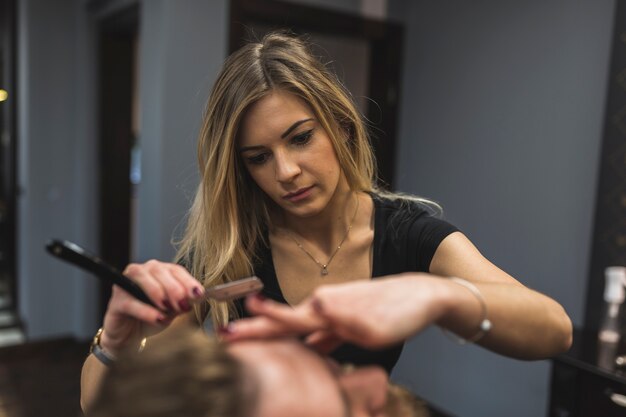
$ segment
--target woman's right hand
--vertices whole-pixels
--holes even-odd
[[[132,280],[137,283],[158,308],[153,307],[138,300],[119,287],[114,285],[104,318],[103,329],[100,344],[104,350],[114,356],[124,349],[138,347],[142,338],[158,333],[168,327],[174,318],[191,310],[193,302],[203,298],[204,288],[184,267],[176,264],[151,260],[142,264],[129,264],[123,273]]]

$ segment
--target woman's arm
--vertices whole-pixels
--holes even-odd
[[[89,354],[82,367],[81,378],[81,391],[80,404],[83,411],[87,410],[97,396],[101,383],[107,372],[108,368],[92,354]],[[195,315],[192,313],[188,313],[179,316],[172,321],[171,325],[160,333],[152,336],[146,341],[146,348],[150,348],[158,346],[158,339],[170,332],[171,329],[182,326],[188,326],[189,323],[196,323]],[[114,348],[109,348],[106,339],[105,332],[101,340],[101,344],[107,353]],[[139,347],[140,340],[136,340],[136,346]]]
[[[253,296],[246,301],[248,311],[258,316],[233,322],[221,335],[227,341],[269,338],[296,335],[308,335],[307,342],[321,352],[327,352],[344,342],[351,342],[364,347],[380,348],[405,340],[432,324],[437,324],[469,339],[479,332],[483,311],[479,296],[464,286],[448,278],[453,276],[465,279],[476,286],[486,305],[487,317],[492,323],[491,330],[478,342],[483,346],[498,353],[522,359],[536,359],[549,357],[568,349],[572,338],[571,322],[562,307],[550,298],[527,288],[483,257],[469,240],[459,232],[454,232],[441,242],[431,262],[430,273],[408,273],[371,280],[321,286],[308,298],[294,308]]]
[[[471,282],[478,288],[484,299],[487,307],[488,318],[492,323],[492,328],[478,343],[487,348],[496,352],[521,359],[536,359],[552,356],[568,349],[572,340],[572,324],[562,306],[552,299],[526,287],[487,260],[461,232],[455,232],[444,239],[436,251],[430,266],[430,272],[437,275],[451,277],[459,277]],[[437,323],[464,337],[471,337],[477,333],[482,317],[481,304],[470,290],[452,281],[446,281],[448,292],[445,312]]]
[[[141,302],[117,286],[113,286],[112,295],[105,314],[100,342],[101,349],[110,357],[115,357],[125,349],[138,349],[141,338],[158,334],[174,323],[178,324],[193,320],[193,314],[189,314],[193,300],[202,298],[203,288],[185,269],[178,265],[153,261],[149,261],[144,264],[132,264],[123,272],[141,287],[148,296],[159,308],[156,308]],[[81,375],[81,408],[86,411],[97,395],[102,378],[106,375],[107,367],[91,353],[84,363]]]
[[[247,310],[258,316],[233,322],[222,333],[223,339],[230,341],[302,335],[308,335],[307,342],[319,351],[327,353],[343,342],[351,342],[364,347],[381,348],[405,340],[432,324],[438,324],[466,338],[476,335],[483,317],[482,305],[477,295],[467,288],[446,277],[455,276],[471,282],[478,288],[486,305],[487,317],[492,323],[492,329],[478,342],[485,347],[501,354],[524,359],[545,358],[566,350],[571,343],[571,323],[563,308],[553,300],[524,286],[485,259],[461,233],[453,233],[442,242],[431,262],[431,272],[440,274],[408,273],[371,280],[321,286],[308,298],[294,308],[257,297],[250,297],[246,302]]]

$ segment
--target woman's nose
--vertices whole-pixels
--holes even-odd
[[[294,158],[283,152],[275,154],[275,172],[276,180],[280,182],[290,182],[301,173],[300,166]]]

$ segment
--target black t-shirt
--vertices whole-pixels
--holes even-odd
[[[373,253],[373,278],[405,272],[428,272],[430,263],[436,250],[443,239],[457,230],[454,226],[434,216],[430,210],[422,204],[406,199],[390,199],[372,194],[375,211]],[[330,355],[340,363],[350,363],[356,365],[378,364],[390,372],[398,360],[404,343],[392,347],[376,351],[361,348],[351,344],[342,345]],[[273,263],[270,248],[262,244],[258,252],[260,261],[254,266],[254,272],[264,283],[263,295],[276,301],[287,304],[279,285]],[[249,316],[238,302],[238,307],[242,317]]]

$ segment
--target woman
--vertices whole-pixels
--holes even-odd
[[[201,181],[188,221],[188,227],[178,253],[178,262],[188,267],[190,274],[177,265],[154,261],[128,267],[124,272],[141,286],[161,310],[142,304],[115,287],[95,349],[97,357],[90,355],[83,369],[83,404],[88,403],[106,368],[99,360],[138,345],[142,337],[160,332],[174,321],[202,323],[207,313],[222,333],[232,335],[238,326],[226,326],[229,320],[246,314],[240,303],[199,305],[191,315],[193,301],[201,298],[201,288],[255,274],[265,281],[264,296],[296,306],[322,284],[342,283],[404,273],[427,272],[412,280],[414,291],[406,294],[405,302],[422,304],[421,328],[434,323],[497,352],[520,358],[542,358],[567,349],[571,340],[571,323],[559,303],[527,288],[483,257],[465,236],[449,224],[433,216],[436,206],[423,200],[384,193],[375,187],[375,165],[364,124],[350,97],[334,76],[315,58],[302,40],[276,32],[235,52],[226,61],[209,99],[198,147]],[[364,364],[377,363],[390,370],[400,354],[401,345],[374,352],[345,344],[334,353],[338,360]],[[463,277],[452,280],[441,277]]]

